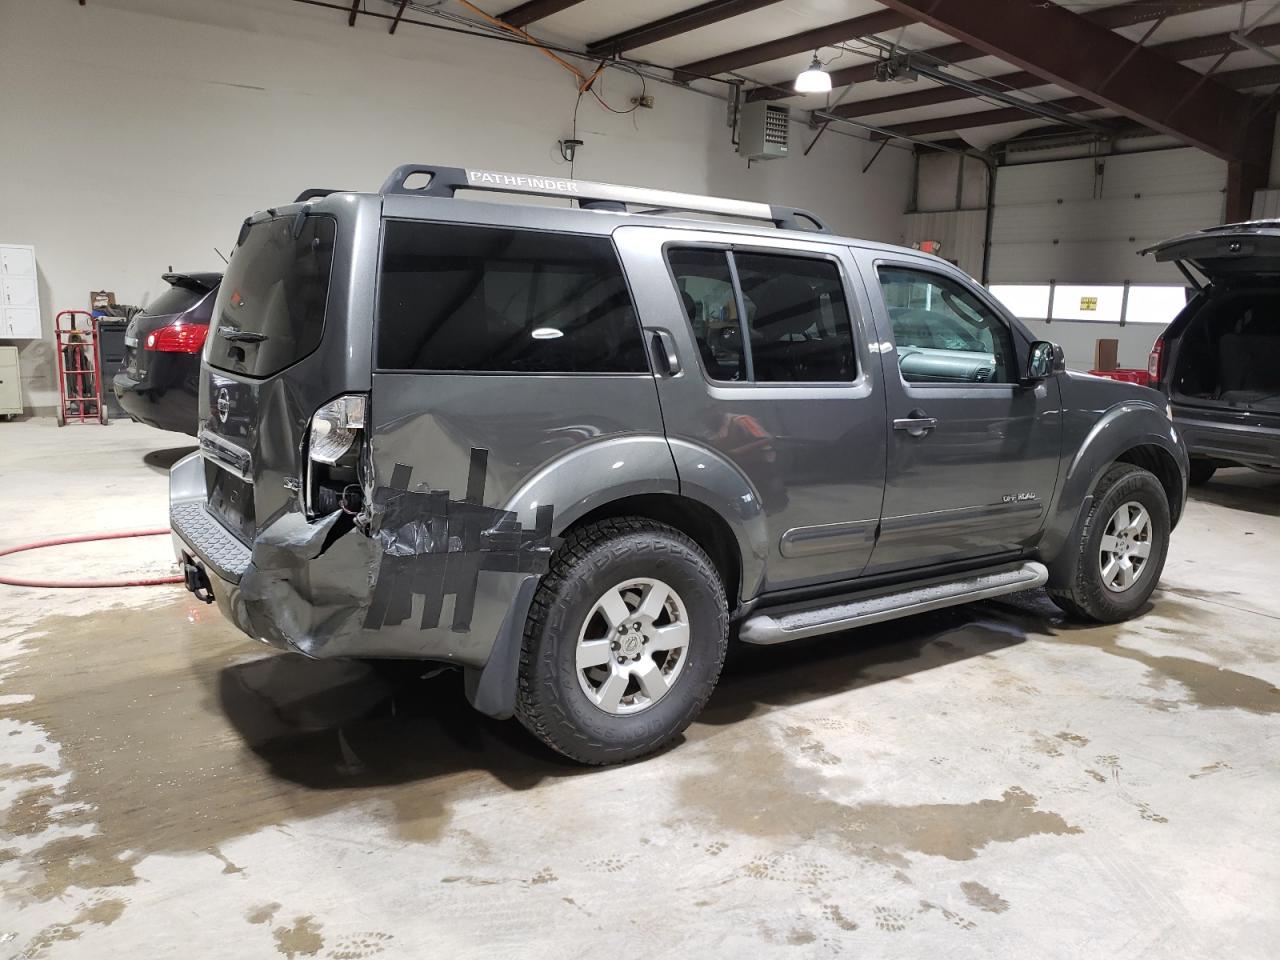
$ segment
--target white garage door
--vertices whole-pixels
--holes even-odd
[[[1053,280],[1060,284],[1182,283],[1182,277],[1172,265],[1158,265],[1149,257],[1137,257],[1137,251],[1159,240],[1222,222],[1227,164],[1195,149],[1186,148],[1000,167],[997,177],[990,277],[992,284],[1027,283],[1042,284]]]

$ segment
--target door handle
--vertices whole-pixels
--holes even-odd
[[[668,331],[661,329],[651,329],[649,332],[651,340],[652,353],[657,361],[660,371],[667,376],[675,376],[680,373],[680,364],[674,338]]]
[[[921,437],[937,427],[937,419],[925,416],[922,410],[913,410],[909,417],[893,420],[894,429],[906,431],[910,436]]]

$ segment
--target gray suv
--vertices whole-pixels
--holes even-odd
[[[731,634],[746,644],[776,644],[1043,585],[1070,615],[1113,622],[1142,610],[1159,577],[1185,495],[1188,460],[1163,396],[1151,389],[1065,372],[1060,349],[1034,339],[995,299],[950,264],[919,252],[830,235],[814,214],[777,206],[546,177],[408,164],[396,170],[377,194],[317,191],[246,219],[218,295],[202,365],[200,450],[171,471],[171,520],[188,587],[255,639],[311,657],[410,658],[462,667],[469,700],[487,715],[518,718],[552,748],[586,764],[628,760],[660,748],[693,721],[716,685]],[[572,199],[578,208],[456,199],[456,191],[492,191]]]

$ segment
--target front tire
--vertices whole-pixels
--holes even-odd
[[[1128,463],[1115,463],[1101,477],[1078,543],[1074,580],[1066,587],[1049,589],[1049,595],[1062,610],[1075,618],[1110,623],[1128,620],[1144,606],[1158,582],[1167,554],[1171,523],[1168,499],[1157,478],[1146,470]]]
[[[534,596],[523,640],[516,712],[522,723],[549,746],[575,761],[596,765],[630,760],[658,750],[685,729],[700,712],[718,680],[727,645],[728,608],[721,580],[709,558],[691,539],[670,526],[641,518],[615,518],[588,525],[569,533]]]

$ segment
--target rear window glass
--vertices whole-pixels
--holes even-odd
[[[257,377],[273,375],[313,352],[321,341],[337,224],[331,217],[307,216],[295,236],[295,217],[285,217],[259,222],[250,227],[242,242],[235,248],[219,291],[208,346],[208,362],[213,367]]]
[[[150,316],[166,316],[185,312],[200,301],[210,291],[200,291],[178,286],[170,286],[144,307],[143,314]]]
[[[625,373],[649,371],[642,338],[627,286],[611,242],[603,238],[409,221],[386,222],[376,345],[380,369],[452,372],[575,373]]]

